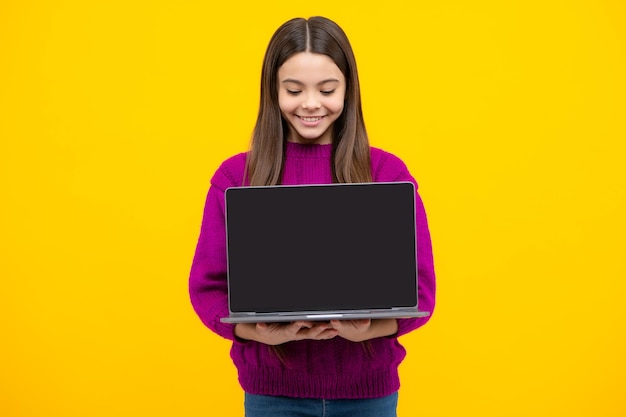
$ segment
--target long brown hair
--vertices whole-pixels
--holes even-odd
[[[281,183],[284,160],[284,152],[288,129],[287,125],[281,114],[278,102],[278,87],[277,76],[278,70],[284,62],[296,53],[307,52],[328,55],[342,72],[346,80],[346,94],[343,112],[333,125],[331,169],[333,174],[333,182],[371,182],[371,176],[369,143],[363,118],[359,82],[355,58],[349,41],[343,30],[335,22],[323,17],[310,17],[309,19],[297,18],[288,21],[279,27],[272,37],[266,51],[262,67],[259,111],[246,162],[246,177],[250,185],[275,185]]]

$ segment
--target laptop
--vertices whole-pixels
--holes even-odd
[[[410,182],[377,183],[255,186],[228,188],[225,193],[227,244],[229,316],[221,319],[225,323],[311,321],[416,317],[428,316],[429,312],[418,310],[418,291],[415,226],[415,186]]]

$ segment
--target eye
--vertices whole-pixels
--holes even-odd
[[[333,94],[335,91],[335,89],[331,89],[333,90],[324,90],[320,91],[322,95],[328,96],[329,95]]]
[[[292,90],[288,89],[286,90],[289,95],[293,95],[295,96],[301,93],[301,91],[297,90]]]

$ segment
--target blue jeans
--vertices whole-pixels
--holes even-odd
[[[372,399],[343,399],[337,400],[307,399],[256,395],[245,393],[244,407],[245,411],[245,417],[368,417],[397,417],[398,392],[385,397]]]

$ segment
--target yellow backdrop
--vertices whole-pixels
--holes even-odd
[[[222,159],[246,149],[257,111],[261,59],[270,36],[283,21],[296,16],[325,15],[341,24],[352,41],[360,68],[366,120],[372,143],[404,158],[420,184],[431,223],[439,285],[437,312],[427,327],[401,338],[410,353],[401,368],[400,416],[626,416],[626,261],[626,167],[626,9],[622,0],[406,1],[364,2],[265,2],[155,1],[3,0],[0,9],[0,415],[14,417],[75,416],[242,416],[242,396],[229,355],[229,344],[203,327],[188,302],[187,279],[210,177]]]

